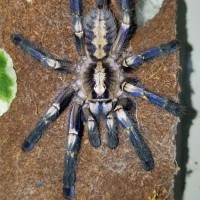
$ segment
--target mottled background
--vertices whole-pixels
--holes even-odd
[[[46,52],[51,54],[58,58],[78,59],[73,43],[72,32],[70,26],[69,7],[65,0],[51,0],[45,1],[33,0],[32,4],[22,0],[16,1],[12,0],[8,1],[0,0],[0,47],[4,48],[12,56],[18,80],[18,93],[9,111],[0,118],[0,200],[52,200],[63,199],[62,194],[63,159],[64,159],[68,112],[68,108],[50,128],[31,152],[27,154],[22,152],[20,146],[23,140],[48,107],[59,90],[72,81],[75,77],[58,73],[45,68],[18,49],[10,41],[10,33],[19,33],[34,42]],[[119,129],[120,143],[116,150],[107,149],[103,125],[101,128],[102,146],[97,149],[92,148],[89,143],[86,130],[84,133],[78,158],[77,171],[76,192],[75,200],[94,200],[98,199],[105,200],[152,200],[154,190],[158,193],[157,200],[173,200],[173,177],[178,169],[175,160],[175,150],[174,139],[178,120],[170,114],[149,104],[146,100],[136,99],[137,109],[136,116],[142,134],[151,150],[155,161],[155,170],[146,173],[142,168],[139,161],[124,132]],[[179,90],[177,83],[177,72],[179,68],[178,52],[145,64],[136,72],[129,74],[129,76],[137,76],[145,87],[175,101]],[[145,26],[138,29],[131,41],[129,49],[135,52],[151,47],[158,44],[167,42],[176,38],[175,23],[176,0],[165,0],[164,4],[159,13]],[[84,0],[84,13],[90,9],[94,1]],[[114,10],[116,11],[116,1],[112,1]],[[42,183],[41,187],[36,186],[38,182]]]

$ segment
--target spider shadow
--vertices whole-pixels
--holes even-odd
[[[180,168],[180,170],[175,177],[174,198],[177,200],[182,200],[185,187],[185,181],[187,173],[187,169],[186,167],[188,160],[188,141],[190,129],[193,120],[196,116],[197,112],[192,106],[191,96],[193,92],[190,83],[190,77],[193,70],[192,69],[191,53],[192,49],[191,45],[187,42],[188,35],[186,27],[186,17],[187,9],[185,1],[179,0],[177,2],[177,36],[178,40],[182,43],[180,51],[180,64],[182,68],[181,75],[179,79],[180,85],[182,90],[180,94],[180,102],[186,109],[185,114],[181,117],[181,121],[178,126],[178,134],[176,135],[177,153],[177,157],[176,159]]]

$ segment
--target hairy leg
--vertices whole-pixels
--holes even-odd
[[[45,66],[52,69],[66,73],[71,73],[75,72],[76,68],[76,67],[71,61],[63,60],[56,60],[46,55],[42,52],[33,44],[29,41],[22,37],[21,35],[17,34],[12,34],[11,37],[11,41],[17,46],[21,49],[27,54],[38,61]]]
[[[106,117],[106,127],[107,139],[108,147],[112,149],[113,149],[117,147],[119,142],[118,137],[117,129],[116,127],[116,123],[114,119],[114,115],[115,114],[111,113]]]
[[[183,109],[181,105],[171,100],[164,98],[163,97],[156,94],[148,91],[141,87],[139,87],[138,88],[137,83],[133,78],[133,81],[129,81],[129,80],[122,82],[121,87],[122,90],[135,97],[137,97],[142,98],[147,100],[151,103],[171,113],[175,116],[181,116],[183,113]]]
[[[170,54],[171,53],[175,52],[180,46],[179,42],[175,40],[164,44],[158,45],[160,46],[153,47],[142,52],[135,54],[124,59],[122,65],[125,68],[137,69],[141,64],[147,61],[157,58],[161,56],[165,56]]]
[[[115,55],[122,53],[124,47],[127,41],[130,37],[131,29],[132,24],[133,26],[133,8],[134,6],[133,1],[129,0],[120,0],[120,5],[122,12],[122,22],[121,22],[117,37],[113,45],[112,52]]]
[[[141,135],[137,126],[137,123],[130,119],[124,110],[122,104],[119,99],[119,101],[114,110],[115,111],[116,119],[118,122],[122,127],[128,134],[130,140],[135,149],[138,156],[144,169],[147,171],[152,170],[154,166],[154,162],[152,157],[151,152],[145,143]]]
[[[77,51],[80,56],[84,56],[85,55],[84,42],[84,33],[82,19],[81,20],[82,12],[82,1],[80,0],[70,0],[70,7],[72,18],[72,31],[73,29],[76,45]]]
[[[79,104],[75,103],[74,103],[71,108],[69,116],[68,133],[67,143],[66,148],[66,153],[64,163],[64,167],[63,186],[63,194],[66,200],[72,200],[74,196],[74,192],[75,174],[75,169],[76,159],[79,147],[80,138],[79,137],[81,122],[81,107]]]
[[[24,141],[22,145],[22,147],[23,151],[28,152],[30,151],[39,140],[51,122],[55,120],[66,107],[72,98],[75,92],[71,87],[66,87],[57,97],[51,105],[50,107],[45,114],[40,120],[35,127]]]
[[[88,134],[90,143],[93,147],[99,147],[101,143],[100,140],[99,132],[98,130],[98,126],[96,121],[91,114],[89,108],[87,104],[86,103],[83,109],[84,119],[87,125],[88,130]]]

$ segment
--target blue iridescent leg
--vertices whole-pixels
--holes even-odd
[[[121,53],[126,42],[129,37],[131,25],[132,25],[132,21],[134,17],[133,16],[133,1],[129,0],[120,0],[120,4],[122,11],[122,21],[119,29],[118,34],[112,49],[113,54],[117,54]]]
[[[107,139],[108,147],[112,149],[116,148],[117,147],[119,142],[118,135],[117,126],[116,122],[114,118],[115,118],[115,112],[114,114],[112,110],[112,112],[110,112],[106,118]],[[123,108],[125,111],[132,112],[134,109],[135,111],[135,105],[133,101],[129,98],[125,96],[120,96],[120,100],[118,102]]]
[[[116,119],[122,127],[128,134],[130,140],[135,149],[138,156],[144,169],[147,171],[152,170],[154,166],[154,162],[152,157],[151,152],[145,143],[138,129],[137,124],[128,117],[122,106],[119,101],[114,110],[116,115]]]
[[[164,44],[151,48],[143,52],[136,54],[133,55],[124,59],[122,65],[125,68],[137,69],[142,63],[153,59],[161,56],[165,56],[170,54],[171,53],[175,52],[180,46],[179,42],[175,40]]]
[[[70,101],[73,96],[75,92],[72,88],[68,87],[67,87],[60,93],[50,107],[45,114],[40,120],[35,127],[24,141],[22,145],[22,150],[26,152],[28,152],[33,149],[34,145],[38,142],[41,137],[46,129],[47,129],[50,123],[55,120],[66,107]]]
[[[76,68],[74,64],[72,62],[65,60],[67,61],[61,60],[56,60],[49,57],[42,52],[29,41],[23,38],[21,35],[17,34],[12,34],[11,37],[11,41],[17,46],[21,49],[27,54],[33,58],[40,62],[45,66],[65,73],[71,73],[75,72]]]
[[[82,1],[80,0],[70,0],[70,7],[72,18],[72,31],[73,29],[76,45],[77,51],[80,56],[84,56],[85,55],[84,42],[84,33],[83,26],[81,18],[82,12]]]
[[[106,121],[106,127],[107,131],[106,129],[107,137],[107,143],[109,148],[113,149],[117,147],[119,142],[118,137],[117,129],[116,126],[114,118],[114,114],[112,113],[111,113],[107,116]]]
[[[88,133],[90,144],[94,147],[99,147],[101,143],[100,140],[99,132],[98,130],[98,126],[96,121],[91,114],[89,109],[85,103],[85,107],[83,109],[84,117],[84,121],[87,123]]]
[[[80,141],[79,136],[81,124],[81,106],[78,104],[74,103],[72,107],[71,108],[69,116],[68,135],[67,141],[66,152],[64,163],[64,167],[63,186],[63,194],[66,200],[72,200],[74,196],[74,191],[75,175],[75,171],[76,157],[78,152],[79,146]]]
[[[138,87],[136,82],[134,80],[133,82],[129,81],[124,81],[121,85],[121,89],[131,95],[136,97],[143,98],[147,100],[151,103],[171,113],[175,116],[181,116],[183,113],[183,109],[181,105],[175,102],[164,98],[160,96],[150,92],[141,87]]]

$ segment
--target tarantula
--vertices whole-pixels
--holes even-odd
[[[145,143],[140,133],[136,122],[129,117],[126,111],[130,102],[130,96],[146,99],[151,103],[171,113],[176,116],[180,116],[182,112],[181,106],[177,103],[167,99],[148,91],[139,85],[138,81],[126,77],[123,69],[127,68],[133,70],[137,69],[142,63],[160,56],[164,56],[176,51],[179,47],[178,41],[172,41],[126,57],[122,55],[125,45],[132,32],[133,20],[133,1],[129,0],[121,0],[120,4],[122,15],[119,28],[118,30],[116,20],[110,9],[106,0],[96,0],[96,4],[86,16],[82,19],[82,11],[81,0],[69,0],[72,20],[72,28],[75,39],[76,47],[78,53],[80,57],[80,63],[74,63],[67,60],[57,60],[50,57],[41,52],[37,47],[17,33],[11,36],[12,42],[19,47],[26,53],[47,67],[53,69],[66,73],[75,73],[78,79],[66,87],[59,94],[41,119],[22,144],[22,149],[26,152],[30,151],[39,140],[50,123],[55,120],[66,107],[71,100],[72,102],[69,116],[68,129],[68,135],[66,148],[66,154],[64,164],[65,169],[63,179],[63,191],[65,199],[73,199],[74,195],[75,173],[75,166],[79,143],[81,122],[84,121],[88,130],[89,141],[93,147],[100,147],[100,138],[97,125],[100,118],[105,119],[106,126],[107,142],[109,148],[115,148],[118,144],[118,137],[116,127],[116,123],[120,124],[122,128],[126,131],[131,142],[134,147],[144,169],[148,171],[154,168],[154,163],[151,152]]]

